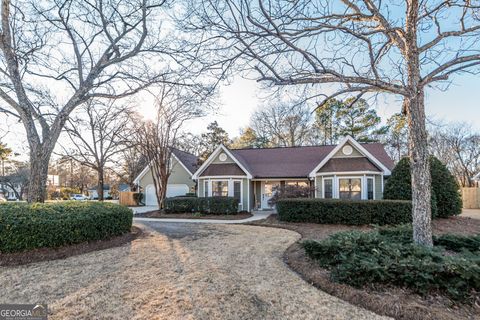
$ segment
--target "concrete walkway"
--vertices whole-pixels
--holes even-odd
[[[140,222],[144,221],[149,222],[153,222],[176,223],[196,223],[219,224],[238,224],[264,219],[270,215],[274,213],[274,211],[254,211],[253,216],[245,219],[235,220],[228,220],[206,219],[179,219],[169,218],[165,219],[161,218],[154,218],[134,217],[134,222]],[[152,210],[148,210],[144,212],[151,211]]]
[[[157,209],[160,207],[156,206],[140,206],[138,207],[128,207],[133,210],[134,215],[136,214],[143,213],[151,211],[159,210]]]

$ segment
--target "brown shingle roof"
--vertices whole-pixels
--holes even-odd
[[[200,159],[196,156],[187,152],[172,148],[172,152],[192,174],[195,173],[199,166],[198,164]]]
[[[354,157],[350,158],[332,158],[325,163],[325,165],[320,168],[317,172],[338,172],[359,171],[371,171],[380,172],[381,170],[374,165],[369,159],[362,157]]]
[[[254,178],[292,178],[307,177],[312,170],[335,148],[335,145],[319,146],[289,147],[282,148],[234,149],[231,151],[234,156]],[[378,143],[362,144],[362,146],[382,163],[386,167],[390,170],[394,168],[394,163],[385,151],[383,145]],[[344,170],[348,172],[353,170]]]
[[[211,164],[202,172],[201,176],[243,176],[247,174],[243,172],[243,171],[237,164],[233,163],[224,163],[222,164]]]

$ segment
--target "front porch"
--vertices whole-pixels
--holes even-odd
[[[273,197],[274,193],[277,188],[282,188],[288,185],[294,185],[307,187],[314,188],[314,181],[303,178],[304,179],[298,178],[299,179],[291,178],[280,178],[276,179],[253,179],[250,181],[251,185],[252,195],[252,199],[251,206],[253,210],[274,210],[273,206],[269,205],[269,200]],[[314,197],[314,192],[312,192],[310,197]]]

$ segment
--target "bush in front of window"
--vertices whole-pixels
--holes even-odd
[[[165,201],[165,213],[191,213],[212,214],[216,215],[227,214],[236,214],[238,211],[238,200],[233,197],[180,197],[176,198],[167,198]]]
[[[446,166],[439,160],[432,156],[430,159],[430,165],[432,196],[432,208],[433,216],[443,217],[447,217],[460,214],[462,209],[462,203],[461,196],[457,182]],[[408,158],[402,158],[393,170],[391,175],[387,181],[384,188],[384,199],[407,200],[411,200],[412,189],[411,185],[410,162]]]
[[[269,199],[268,204],[273,207],[280,199],[303,198],[309,198],[314,193],[315,189],[309,186],[299,185],[285,185],[281,186],[273,187],[273,196]]]
[[[352,200],[330,199],[280,199],[277,203],[277,210],[280,221],[297,222],[305,222],[323,224],[367,225],[365,224],[390,225],[409,223],[412,221],[412,206],[411,201],[397,200]]]

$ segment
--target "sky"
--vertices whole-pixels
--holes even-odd
[[[446,91],[435,89],[429,89],[426,94],[426,111],[429,118],[444,122],[464,122],[471,125],[473,129],[480,131],[480,76],[470,75],[463,75],[455,78]],[[218,111],[204,118],[193,121],[188,127],[191,133],[200,133],[206,130],[206,125],[215,120],[228,132],[231,137],[238,136],[241,128],[248,126],[251,113],[262,104],[262,92],[261,85],[255,81],[238,77],[233,80],[231,84],[222,86],[220,90],[220,105]],[[381,96],[373,106],[384,122],[393,114],[399,112],[401,107],[401,101],[391,96]]]
[[[229,84],[220,86],[218,101],[218,109],[205,117],[194,120],[187,124],[185,131],[197,134],[204,132],[208,124],[216,120],[221,127],[225,129],[231,138],[239,135],[241,128],[248,126],[251,113],[262,105],[262,99],[265,95],[260,84],[253,80],[236,77]],[[429,118],[442,122],[463,122],[471,125],[473,129],[480,132],[480,76],[468,75],[454,77],[452,85],[445,91],[429,89],[426,93],[426,111]],[[28,150],[25,139],[20,137],[24,135],[23,127],[19,124],[10,123],[10,134],[3,140],[16,152],[24,155],[25,161]],[[393,114],[400,111],[401,101],[390,96],[382,96],[373,106],[384,122]],[[138,108],[147,118],[154,113],[154,105],[149,101],[138,97]]]

